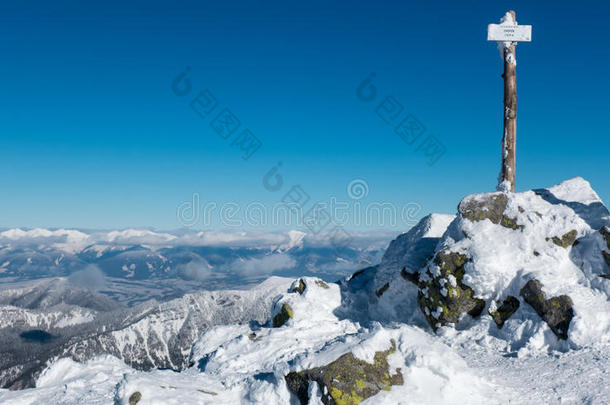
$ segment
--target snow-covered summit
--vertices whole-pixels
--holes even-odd
[[[583,178],[574,178],[551,188],[520,193],[492,193],[469,195],[458,206],[458,214],[431,249],[420,230],[429,228],[427,217],[410,232],[393,241],[384,259],[392,252],[391,258],[402,258],[382,261],[375,275],[375,293],[381,297],[371,305],[379,313],[392,314],[396,320],[420,322],[422,315],[433,330],[452,325],[463,329],[475,319],[492,335],[497,337],[514,350],[529,347],[581,347],[610,341],[610,246],[606,246],[608,237],[604,227],[610,225],[608,211],[590,185]],[[393,250],[408,235],[410,239],[403,249]],[[422,264],[422,251],[429,255]],[[420,251],[416,246],[428,246]]]

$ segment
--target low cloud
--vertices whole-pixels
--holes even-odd
[[[245,260],[236,260],[229,266],[231,271],[246,276],[258,276],[269,275],[275,271],[280,270],[289,269],[296,266],[296,260],[293,258],[285,254],[273,254],[257,258],[253,258]]]
[[[106,285],[105,274],[100,270],[98,266],[90,264],[82,270],[74,272],[68,276],[68,281],[74,285],[91,290],[96,291],[104,289]]]
[[[194,257],[191,261],[184,265],[179,266],[177,270],[179,276],[184,279],[189,280],[200,281],[204,281],[210,279],[214,274],[211,267],[207,261],[200,257]]]

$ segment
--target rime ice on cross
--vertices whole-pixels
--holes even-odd
[[[516,42],[531,42],[532,25],[517,25],[515,12],[510,10],[502,18],[500,24],[489,24],[487,41],[497,41],[503,59],[504,67],[504,72],[502,76],[504,80],[504,98],[502,152],[502,163],[501,170],[498,180],[498,190],[508,192],[515,192],[516,152],[516,129],[517,107],[516,76]]]

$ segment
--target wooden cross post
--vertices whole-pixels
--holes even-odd
[[[502,162],[500,174],[498,180],[498,190],[515,192],[516,154],[516,129],[517,107],[516,76],[516,42],[531,42],[531,25],[517,25],[515,12],[511,10],[506,13],[499,24],[488,24],[488,41],[496,41],[500,50],[504,65],[504,72],[502,76],[504,80],[504,98],[502,152]]]

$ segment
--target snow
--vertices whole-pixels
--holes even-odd
[[[515,44],[516,46],[517,42],[503,41],[498,41],[497,43],[498,49],[500,53],[501,58],[506,58],[506,62],[511,64],[516,65],[516,57],[514,53],[507,53],[505,56],[505,50],[510,49],[511,45]],[[518,24],[517,23],[513,16],[510,12],[506,12],[504,16],[500,19],[500,25],[514,26]]]
[[[432,214],[391,243],[380,263],[340,283],[325,283],[314,277],[297,278],[285,291],[269,290],[273,318],[285,304],[291,307],[294,316],[278,328],[256,322],[214,326],[204,331],[195,341],[190,352],[191,366],[179,372],[164,370],[137,371],[110,356],[101,356],[83,364],[66,359],[55,360],[38,379],[36,388],[15,392],[0,390],[0,403],[29,404],[44,402],[65,404],[94,403],[129,404],[129,398],[138,391],[143,396],[139,404],[297,404],[284,379],[287,373],[326,365],[347,353],[371,363],[376,352],[388,350],[394,341],[397,350],[388,356],[389,374],[402,373],[404,382],[361,402],[365,404],[472,404],[607,403],[610,393],[610,284],[598,275],[609,273],[600,251],[606,246],[598,227],[610,225],[609,212],[587,182],[577,177],[548,189],[504,194],[509,201],[504,214],[523,229],[509,229],[486,220],[474,221],[448,215]],[[417,304],[418,289],[400,275],[401,269],[427,279],[440,270],[429,259],[442,248],[463,253],[469,257],[463,281],[488,303],[484,313],[475,319],[465,314],[456,325],[441,326],[435,335],[427,324]],[[523,284],[533,278],[540,280],[548,298],[564,294],[572,298],[574,313],[567,340],[559,340],[529,305],[523,302],[500,330],[486,311],[495,309],[508,295],[518,297]],[[575,229],[579,244],[566,247],[557,246],[548,238],[559,237]],[[315,383],[309,385],[310,404],[320,404],[324,390]],[[438,317],[443,311],[442,306],[423,310]],[[489,195],[474,194],[464,200],[483,201]],[[442,286],[457,285],[456,277],[448,277]],[[293,290],[301,281],[307,286],[301,294]],[[387,284],[382,294],[374,293]],[[165,325],[157,324],[159,334]],[[349,282],[358,287],[349,290]]]
[[[405,325],[387,328],[377,324],[367,329],[350,320],[339,320],[332,312],[342,302],[338,285],[329,285],[326,289],[313,278],[304,278],[307,287],[303,296],[296,293],[284,294],[278,303],[291,303],[296,316],[285,326],[279,328],[257,327],[246,325],[219,326],[203,334],[194,344],[192,354],[194,366],[180,373],[164,370],[141,372],[135,371],[111,356],[103,356],[82,364],[66,359],[57,360],[38,379],[36,388],[18,392],[0,391],[0,400],[20,404],[34,403],[42,397],[65,404],[88,403],[110,403],[113,398],[120,404],[128,404],[130,395],[139,391],[142,396],[141,404],[258,404],[262,403],[277,404],[290,403],[290,394],[282,377],[288,372],[327,364],[349,351],[362,360],[372,362],[375,351],[387,350],[394,339],[398,350],[387,358],[393,375],[400,368],[407,382],[375,397],[374,402],[390,404],[403,403],[407,397],[411,403],[429,403],[433,401],[456,402],[458,398],[469,403],[490,403],[489,396],[497,398],[497,404],[506,397],[500,388],[469,367],[451,348],[428,333],[416,327]]]
[[[136,372],[119,360],[111,356],[102,356],[85,363],[79,363],[67,358],[57,360],[39,377],[36,389],[17,391],[0,390],[0,402],[13,405],[23,405],[38,404],[42,402],[49,404],[112,404],[114,397],[114,386],[123,376]]]

